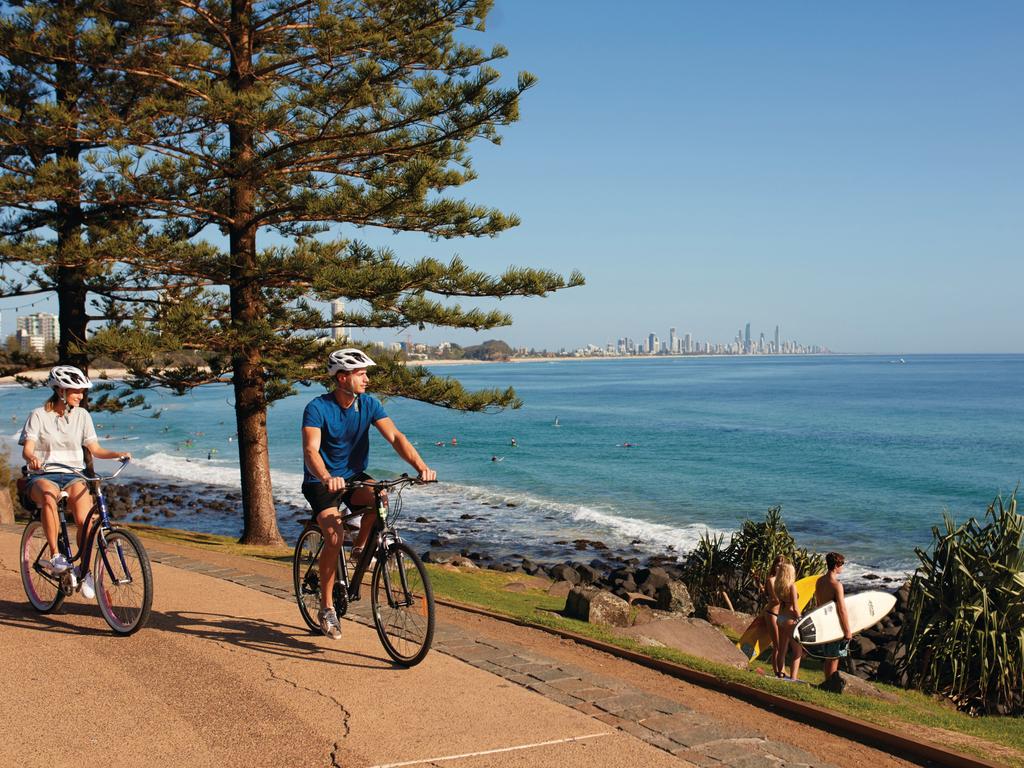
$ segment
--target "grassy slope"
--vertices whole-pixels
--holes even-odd
[[[821,691],[811,686],[794,685],[771,678],[770,667],[757,662],[751,670],[768,669],[767,676],[718,664],[668,648],[651,648],[617,636],[609,629],[564,617],[559,613],[565,601],[534,587],[512,592],[505,587],[511,582],[522,580],[523,576],[489,571],[458,571],[427,565],[436,597],[475,606],[528,623],[576,633],[655,658],[663,659],[711,674],[721,679],[768,691],[781,697],[806,702],[878,724],[911,733],[922,733],[928,740],[1018,768],[1024,768],[1024,719],[997,717],[971,718],[922,693],[878,684],[879,688],[896,696],[899,701],[890,703],[858,696],[839,696]],[[278,547],[245,547],[226,537],[146,526],[132,526],[147,537],[225,553],[253,557],[290,566],[292,550]],[[816,660],[806,659],[800,677],[812,683],[821,682],[822,676]]]

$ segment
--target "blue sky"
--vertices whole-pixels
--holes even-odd
[[[462,253],[474,266],[498,271],[511,263],[585,272],[588,285],[539,300],[502,302],[516,315],[513,327],[482,334],[525,345],[570,346],[656,332],[665,339],[668,327],[725,343],[746,322],[767,333],[780,323],[783,336],[848,352],[1024,352],[1018,303],[1024,270],[1024,89],[1024,5],[1017,3],[647,3],[498,1],[483,39],[499,41],[511,50],[502,71],[530,70],[540,81],[522,100],[522,121],[506,131],[502,147],[476,149],[477,180],[465,196],[518,213],[524,223],[495,239],[431,244],[400,236],[395,245],[403,255]],[[413,338],[454,337],[440,330]]]
[[[701,339],[728,342],[745,322],[769,337],[778,323],[784,337],[845,352],[1024,352],[1019,309],[1024,243],[1024,5],[1017,2],[954,3],[650,2],[636,6],[597,0],[497,0],[485,33],[469,38],[483,47],[500,41],[511,55],[497,66],[511,78],[524,69],[540,80],[522,99],[520,123],[505,130],[502,146],[478,145],[473,153],[480,178],[458,194],[520,215],[523,224],[493,239],[432,242],[420,236],[346,230],[344,234],[393,247],[403,258],[460,254],[475,268],[497,272],[512,264],[583,271],[588,285],[541,299],[504,301],[497,305],[513,313],[515,325],[478,334],[438,329],[412,333],[413,340],[470,343],[500,337],[516,345],[559,348],[667,333],[670,326]],[[405,339],[406,333],[380,332],[368,338]],[[4,333],[14,324],[5,311]]]

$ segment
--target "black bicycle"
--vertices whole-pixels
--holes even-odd
[[[66,597],[81,589],[81,583],[91,572],[94,578],[96,598],[103,617],[116,634],[128,636],[144,626],[150,614],[153,595],[153,581],[149,558],[141,542],[133,532],[113,526],[100,483],[118,476],[128,463],[126,458],[114,473],[106,477],[89,476],[77,469],[59,464],[48,464],[41,473],[55,471],[75,474],[87,481],[94,502],[85,520],[85,526],[90,532],[79,552],[73,554],[66,519],[67,493],[62,491],[57,504],[59,527],[57,538],[58,549],[71,564],[79,563],[78,571],[73,567],[55,575],[46,567],[52,556],[40,517],[42,511],[22,494],[22,505],[33,514],[22,535],[20,554],[20,569],[24,588],[31,605],[41,613],[49,613],[59,609]]]
[[[378,518],[366,547],[358,558],[350,576],[345,547],[341,548],[333,594],[334,607],[339,617],[346,613],[350,603],[359,600],[363,579],[373,563],[370,582],[372,615],[378,635],[388,655],[402,666],[413,666],[423,660],[430,648],[435,626],[435,608],[429,577],[419,556],[399,536],[395,524],[401,512],[403,489],[423,481],[403,475],[393,480],[354,482],[348,488],[369,487],[374,490]],[[320,633],[318,614],[321,605],[321,594],[318,562],[324,543],[320,527],[312,520],[305,527],[296,544],[293,561],[294,588],[301,615],[312,632]],[[361,514],[356,512],[341,517],[344,524]]]

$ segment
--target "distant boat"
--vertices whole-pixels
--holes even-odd
[[[555,427],[560,427],[561,425],[559,422],[559,420],[557,416],[554,421],[552,426]]]

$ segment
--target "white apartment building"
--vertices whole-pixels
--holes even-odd
[[[59,340],[59,328],[57,316],[49,313],[36,313],[28,316],[20,316],[16,318],[16,337],[23,352],[34,351],[41,354],[48,343],[56,344]]]

